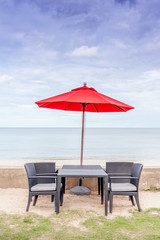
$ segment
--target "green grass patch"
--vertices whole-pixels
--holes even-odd
[[[44,239],[51,240],[55,239],[60,240],[97,240],[122,240],[160,240],[160,209],[151,209],[143,212],[134,212],[131,217],[126,218],[124,217],[118,217],[110,221],[107,217],[101,216],[97,216],[95,213],[87,211],[68,211],[62,212],[58,215],[54,214],[47,218],[42,217],[38,215],[29,213],[25,214],[25,216],[19,215],[9,215],[2,213],[0,216],[0,240],[30,240],[37,239],[39,240]]]
[[[150,188],[145,191],[154,191],[152,192],[160,191],[160,188],[159,187],[151,186],[150,187]]]

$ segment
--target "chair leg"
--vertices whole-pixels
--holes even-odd
[[[112,213],[113,201],[113,195],[110,191],[110,213]]]
[[[51,195],[51,202],[55,201],[54,200],[54,195]]]
[[[136,194],[135,197],[136,202],[138,209],[138,211],[141,211],[139,200],[138,194]]]
[[[108,189],[108,202],[110,198],[110,191]]]
[[[34,199],[33,206],[35,206],[38,198],[38,195],[35,195]]]
[[[100,178],[98,178],[98,195],[100,195],[100,191],[101,185]]]
[[[55,204],[55,211],[57,215],[59,212],[59,202],[57,201],[58,199],[57,198],[57,194],[56,192],[54,204]],[[61,193],[60,192],[60,194],[61,194]]]
[[[133,196],[129,196],[129,198],[131,201],[133,206],[135,206],[135,205],[134,201]]]
[[[26,210],[28,213],[29,209],[29,208],[32,198],[31,194],[29,192],[28,198],[28,202]]]

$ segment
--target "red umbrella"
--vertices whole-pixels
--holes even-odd
[[[83,158],[83,147],[84,125],[84,118],[85,112],[125,112],[129,110],[134,109],[135,108],[126,104],[109,97],[98,92],[93,88],[91,88],[87,87],[85,83],[84,85],[85,86],[74,89],[69,92],[62,94],[49,98],[36,102],[36,103],[39,107],[55,109],[63,110],[68,111],[81,111],[83,112],[82,125],[82,129],[81,150],[81,164],[82,166]]]

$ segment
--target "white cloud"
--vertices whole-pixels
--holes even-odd
[[[160,70],[158,69],[159,70],[154,70],[146,71],[144,74],[146,77],[147,78],[150,80],[158,80],[156,79],[160,80]]]
[[[42,84],[46,82],[42,80],[41,80],[32,80],[32,82],[38,84]]]
[[[130,30],[130,26],[127,22],[123,21],[125,22],[118,22],[116,26],[114,27],[121,30]]]
[[[5,74],[4,74],[0,76],[0,83],[9,81],[13,79],[13,77],[9,75]]]
[[[96,56],[98,53],[98,46],[90,47],[86,46],[82,46],[78,48],[75,48],[70,54],[71,56],[78,57],[89,57]]]
[[[41,68],[31,67],[22,67],[24,68],[20,67],[22,68],[17,68],[15,71],[18,76],[20,73],[22,79],[22,76],[27,76],[28,79],[28,76],[41,76],[45,74],[46,74],[46,69],[42,67]]]
[[[23,110],[26,109],[24,110],[30,109],[28,110],[32,109],[35,109],[36,107],[36,106],[33,101],[33,104],[27,104],[13,103],[14,102],[10,103],[11,106],[17,108],[19,110]]]
[[[121,49],[128,49],[130,46],[122,41],[120,40],[115,40],[113,41],[116,46]]]

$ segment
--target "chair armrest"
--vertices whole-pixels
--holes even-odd
[[[38,173],[40,174],[36,174],[36,176],[57,176],[57,173]]]
[[[124,178],[129,179],[131,176],[131,174],[125,173],[110,173],[108,174],[109,180],[110,182],[112,178],[113,179],[126,179]]]
[[[111,181],[114,179],[121,179],[119,180],[124,179],[138,179],[136,180],[140,179],[138,177],[126,176],[112,176],[114,177],[111,176],[109,177]]]
[[[108,173],[109,178],[111,176],[131,176],[131,174],[127,173]]]
[[[56,179],[58,177],[56,176],[48,176],[44,175],[46,176],[31,176],[27,178],[29,179]]]

